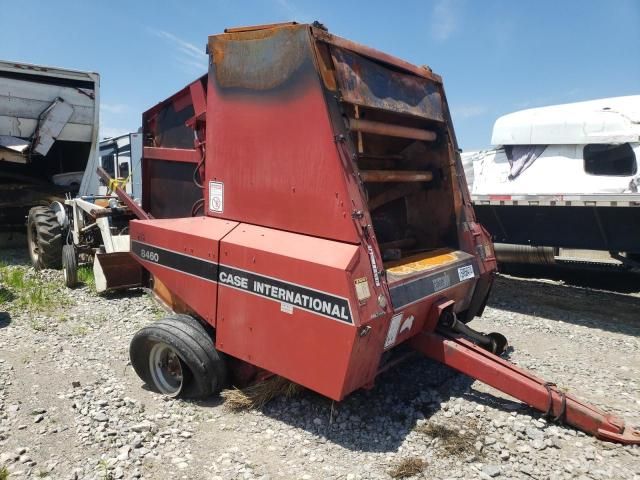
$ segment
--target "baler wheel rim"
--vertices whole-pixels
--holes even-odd
[[[175,350],[168,345],[162,342],[157,342],[151,348],[149,355],[149,367],[151,376],[155,385],[162,394],[175,398],[181,394],[184,383],[184,371],[182,361]]]
[[[208,335],[203,327],[194,319],[180,315],[171,315],[143,328],[136,333],[131,341],[129,350],[132,366],[137,374],[153,391],[186,398],[205,398],[218,393],[226,383],[226,375],[227,371],[225,357],[215,349],[213,339]],[[151,351],[157,343],[168,345],[180,359],[183,377],[183,384],[179,392],[174,392],[176,383],[163,386],[160,378],[153,372],[154,367],[151,361]],[[156,358],[153,363],[158,363]]]
[[[155,323],[158,325],[165,325],[179,330],[184,334],[190,337],[192,341],[197,343],[206,354],[209,360],[211,379],[211,390],[212,394],[218,394],[228,385],[228,374],[226,364],[226,359],[223,353],[217,350],[214,345],[213,329],[208,330],[207,325],[205,325],[190,315],[182,314],[176,314],[162,319]]]

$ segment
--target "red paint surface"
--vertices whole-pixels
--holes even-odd
[[[177,219],[159,219],[130,222],[130,239],[191,256],[218,263],[219,240],[226,234],[237,226],[236,222],[200,217]],[[155,263],[134,257],[138,261],[150,272],[161,280],[169,290],[211,325],[215,326],[215,317],[217,301],[217,283],[212,282],[167,268]]]
[[[209,215],[358,244],[360,239],[351,215],[352,207],[345,176],[338,153],[319,78],[315,72],[298,80],[295,95],[273,94],[273,98],[263,92],[241,91],[222,94],[212,83],[212,73],[209,77],[208,97],[206,178],[224,182],[224,211],[220,215],[209,211]]]

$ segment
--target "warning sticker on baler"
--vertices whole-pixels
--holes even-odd
[[[402,312],[393,316],[391,320],[387,336],[385,340],[384,347],[385,349],[391,346],[396,342],[399,331],[400,326],[403,316]]]
[[[358,297],[359,302],[364,303],[371,296],[370,291],[366,277],[355,279],[354,283],[356,292],[357,299]]]
[[[219,213],[223,213],[224,205],[224,186],[223,182],[213,181],[209,181],[209,210],[213,212]]]

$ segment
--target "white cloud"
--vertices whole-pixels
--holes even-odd
[[[171,43],[176,51],[178,61],[187,71],[187,73],[192,74],[194,70],[198,73],[203,73],[207,71],[208,67],[208,59],[204,47],[200,48],[193,44],[171,33],[164,30],[149,28],[148,30],[153,34]]]
[[[284,11],[288,18],[288,20],[295,21],[303,23],[308,23],[312,21],[309,15],[303,12],[297,7],[289,0],[275,0],[280,9]]]
[[[102,111],[114,114],[121,114],[127,112],[129,109],[127,105],[118,103],[114,104],[105,103],[101,103],[100,106],[101,111]]]
[[[483,115],[483,114],[487,113],[488,109],[485,105],[462,105],[460,106],[452,107],[452,116],[456,119],[467,119]]]
[[[99,140],[104,140],[102,139],[116,137],[129,133],[129,131],[123,128],[106,126],[101,126],[99,130]]]
[[[431,36],[437,41],[443,42],[449,39],[454,34],[458,27],[458,15],[457,0],[438,0],[433,7],[431,21]]]

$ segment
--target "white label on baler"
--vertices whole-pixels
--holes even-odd
[[[366,277],[362,277],[355,280],[354,282],[356,293],[358,299],[361,303],[365,302],[371,296],[370,291]]]
[[[289,303],[285,302],[281,302],[280,308],[281,312],[289,314],[293,314],[293,305]]]
[[[402,334],[405,330],[410,331],[413,325],[414,319],[415,319],[414,315],[411,315],[407,318],[406,318],[402,325],[400,329],[399,334]]]
[[[389,328],[387,336],[385,340],[384,347],[385,349],[395,344],[398,334],[403,315],[404,314],[400,313],[392,317]]]
[[[378,270],[374,252],[372,247],[370,246],[372,245],[367,245],[368,252],[369,254],[374,280],[375,285],[379,287],[380,285],[379,273]]]
[[[459,267],[458,270],[458,274],[460,281],[463,281],[467,279],[475,277],[474,276],[474,272],[473,265],[465,265],[467,266]]]
[[[209,181],[209,210],[213,212],[219,213],[223,213],[224,203],[224,186],[223,182],[213,181]]]

